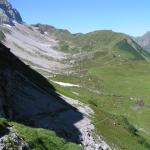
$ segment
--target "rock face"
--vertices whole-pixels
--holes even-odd
[[[23,22],[21,17],[18,11],[12,7],[12,5],[6,0],[0,0],[0,24],[4,24],[3,23],[12,25],[15,23],[13,23],[14,21],[18,23],[22,23]]]
[[[7,49],[4,45],[0,44],[0,116],[32,127],[38,127],[52,130],[60,137],[72,142],[80,143],[80,139],[81,133],[75,125],[75,123],[83,119],[83,114],[79,112],[76,108],[72,106],[68,103],[64,101],[64,99],[60,97],[60,95],[56,93],[54,87],[41,75],[30,68],[22,62]],[[63,114],[67,114],[65,117],[65,121],[60,119],[65,115]],[[74,116],[71,115],[74,114]]]
[[[143,36],[139,37],[138,37],[135,39],[137,43],[148,51],[150,51],[150,32],[145,33]]]
[[[2,24],[0,30],[2,30],[4,34],[5,38],[4,38],[3,42],[7,47],[11,48],[11,52],[17,56],[24,62],[29,65],[38,72],[46,77],[48,77],[52,74],[63,72],[66,72],[66,68],[70,68],[70,64],[65,62],[67,59],[69,54],[67,54],[63,52],[57,50],[56,47],[58,47],[58,41],[50,34],[49,33],[41,34],[41,32],[43,33],[47,31],[47,28],[52,28],[50,27],[40,28],[22,24],[14,24],[16,25],[10,27],[4,24],[3,26]]]

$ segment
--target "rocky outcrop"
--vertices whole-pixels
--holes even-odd
[[[4,136],[0,137],[0,150],[11,150],[9,149],[14,150],[30,150],[30,148],[27,142],[26,144],[26,140],[25,142],[24,139],[21,137],[20,136],[15,130],[13,127],[9,127],[8,130],[9,130],[9,134],[5,134]]]
[[[0,24],[4,24],[2,23],[13,25],[14,23],[14,21],[18,23],[22,23],[23,22],[21,17],[18,11],[12,7],[12,5],[6,0],[0,0]]]
[[[50,25],[44,25],[39,23],[34,25],[33,26],[33,27],[37,27],[41,34],[43,34],[49,32],[53,32],[57,29],[56,28]]]

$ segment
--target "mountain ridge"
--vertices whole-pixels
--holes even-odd
[[[122,55],[128,58],[128,57],[130,54],[130,57],[134,58],[134,54],[136,55],[135,58],[136,60],[136,57],[149,60],[149,53],[147,52],[135,42],[134,41],[130,36],[123,33],[113,32],[115,31],[109,30],[99,30],[83,34],[83,33],[72,34],[72,33],[67,30],[58,29],[54,27],[40,24],[37,24],[32,26],[36,26],[41,33],[41,30],[43,34],[46,33],[52,34],[57,39],[59,44],[59,48],[58,49],[63,51],[66,52],[77,53],[82,52],[101,51],[108,53],[111,51],[112,55],[115,56],[119,55],[119,57]],[[124,54],[122,53],[123,51],[119,54],[119,52],[115,52],[117,48],[118,43],[123,42],[126,41],[126,45],[127,44],[129,49],[127,50],[126,50],[129,55],[127,56],[128,55],[125,56],[125,52],[124,50]],[[123,49],[123,48],[124,47],[120,48]],[[117,55],[115,54],[118,53]],[[131,50],[131,54],[130,52]],[[140,55],[141,53],[141,57]]]

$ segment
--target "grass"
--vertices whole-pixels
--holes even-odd
[[[49,130],[38,128],[31,128],[20,124],[14,123],[10,123],[13,124],[18,132],[25,140],[29,145],[31,149],[36,150],[54,150],[80,150],[82,149],[78,146],[72,143],[67,142],[61,138],[57,137],[55,133]]]
[[[80,33],[74,34],[71,33],[67,30],[57,29],[53,27],[39,24],[38,26],[40,31],[45,32],[45,31],[50,33],[51,34],[59,41],[59,45],[57,48],[62,51],[69,53],[74,53],[86,51],[100,52],[104,53],[117,57],[121,57],[131,59],[144,59],[149,60],[150,58],[150,54],[147,52],[136,43],[130,36],[120,33],[114,32],[110,30],[100,30],[84,34]]]
[[[148,62],[141,60],[131,60],[104,56],[99,56],[94,59],[83,62],[76,68],[76,70],[84,68],[86,70],[86,74],[65,76],[66,75],[57,75],[53,80],[70,83],[78,84],[82,87],[62,87],[56,84],[52,83],[59,92],[65,95],[81,101],[88,104],[92,107],[95,112],[95,116],[93,121],[96,127],[98,133],[113,147],[117,147],[122,149],[135,150],[146,150],[150,149],[150,125],[149,121],[150,111],[150,102],[149,98],[150,84],[149,80],[150,78],[150,65]],[[77,96],[74,92],[78,93]]]
[[[75,144],[68,142],[61,138],[57,137],[55,133],[49,130],[38,128],[33,128],[20,124],[14,122],[10,122],[5,119],[1,118],[0,119],[0,134],[2,134],[5,127],[5,131],[7,126],[13,126],[18,134],[28,143],[31,149],[36,150],[81,150],[81,147]],[[12,140],[8,138],[7,145],[10,145],[12,149],[12,145],[14,145],[15,146]]]
[[[54,29],[49,32],[51,32],[55,35],[59,42],[59,49],[65,52],[72,53],[74,53],[86,51],[100,52],[104,53],[108,55],[108,54],[115,57],[119,57],[131,59],[145,60],[149,60],[150,58],[150,54],[147,52],[136,43],[132,38],[127,35],[121,33],[117,33],[110,30],[103,30],[92,32],[85,34],[72,34],[68,31],[66,30],[62,30]]]

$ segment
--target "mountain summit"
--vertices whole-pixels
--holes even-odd
[[[7,24],[13,25],[15,23],[13,23],[14,21],[20,23],[22,23],[23,22],[21,17],[18,11],[12,7],[12,5],[6,0],[0,0],[0,24],[6,23]]]

